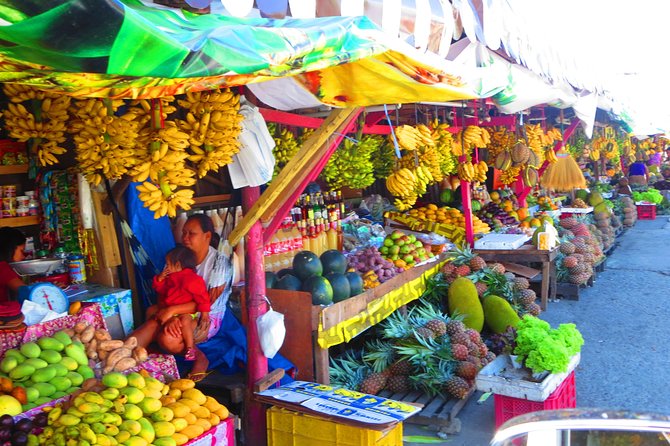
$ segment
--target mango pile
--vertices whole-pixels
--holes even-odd
[[[80,393],[64,404],[49,410],[48,424],[37,438],[39,445],[60,445],[73,444],[82,445],[173,446],[182,445],[199,436],[229,416],[227,408],[195,388],[193,380],[179,379],[167,385],[145,373],[131,373],[126,376],[118,372],[111,372],[103,377],[101,382],[90,380]]]
[[[85,380],[94,377],[94,373],[89,365],[83,344],[72,340],[66,332],[62,331],[51,337],[40,338],[37,342],[24,343],[19,349],[9,349],[0,363],[0,379],[7,378],[11,381],[14,387],[11,394],[20,402],[24,411],[64,396],[78,390]],[[6,381],[2,380],[0,384],[7,385]]]

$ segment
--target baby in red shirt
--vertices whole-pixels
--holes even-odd
[[[211,304],[205,281],[196,272],[196,257],[193,251],[183,246],[177,246],[166,254],[166,264],[164,270],[153,279],[153,286],[158,295],[158,303],[149,307],[147,311],[147,319],[154,319],[162,326],[173,317],[179,317],[183,326],[182,333],[185,350],[185,359],[191,361],[196,359],[196,348],[194,342],[194,331],[198,322],[193,313],[197,311],[201,314],[201,318],[205,319],[209,317]]]

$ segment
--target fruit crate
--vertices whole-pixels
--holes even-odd
[[[403,426],[401,422],[388,430],[382,431],[353,426],[273,406],[267,410],[267,430],[268,446],[394,446],[403,444]]]
[[[637,210],[637,215],[639,220],[656,220],[656,205],[652,203],[640,203],[636,204]]]
[[[573,370],[556,390],[545,400],[541,402],[532,401],[525,399],[517,398],[496,394],[494,395],[495,417],[495,426],[497,430],[503,423],[514,417],[528,413],[543,410],[552,410],[574,408],[576,407],[576,393],[575,374]]]

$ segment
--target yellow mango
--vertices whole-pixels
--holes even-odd
[[[221,407],[221,405],[217,400],[210,396],[206,396],[206,402],[204,405],[206,408],[210,410],[210,412],[213,412],[217,410]]]
[[[177,402],[186,406],[190,408],[190,412],[197,410],[200,406],[201,405],[192,400],[187,398],[182,398]]]
[[[166,407],[178,401],[177,400],[177,399],[171,396],[163,396],[160,400],[163,406]]]
[[[207,402],[207,398],[206,397],[200,390],[193,388],[194,389],[189,389],[182,392],[182,397],[190,399],[196,402],[197,404],[202,405],[206,403]]]
[[[189,379],[179,379],[170,383],[169,385],[171,389],[177,389],[182,391],[195,388],[195,382]]]
[[[167,395],[176,399],[177,400],[179,400],[181,398],[182,392],[180,389],[170,389],[170,390]]]
[[[192,439],[197,437],[203,434],[205,431],[202,426],[200,426],[196,424],[191,424],[181,431],[180,434],[186,435],[189,439]]]
[[[137,436],[131,436],[129,439],[124,442],[124,446],[148,446],[150,443],[145,440],[144,438]]]
[[[184,418],[188,423],[189,425],[193,425],[197,420],[198,419],[193,413],[189,413],[185,415]]]
[[[155,423],[153,425],[156,437],[170,437],[177,431],[173,423],[166,421],[153,422]]]
[[[226,406],[221,405],[223,406],[214,413],[222,420],[224,420],[228,418],[229,416],[229,411]]]
[[[199,426],[203,427],[204,431],[208,431],[212,426],[208,419],[200,418],[198,418],[195,424]]]
[[[185,415],[190,413],[191,411],[190,407],[181,403],[182,402],[178,402],[168,406],[173,412],[175,417],[178,417],[183,418]]]
[[[205,419],[209,418],[210,414],[210,412],[207,408],[203,406],[204,407],[199,407],[199,408],[192,412],[196,417]]]
[[[212,426],[214,426],[218,425],[221,421],[218,415],[215,414],[217,413],[211,413],[210,417],[208,420]]]
[[[119,432],[115,437],[118,443],[123,443],[129,439],[130,439],[131,436],[129,432],[125,431],[121,430],[123,431],[119,431]]]
[[[175,432],[179,432],[188,426],[188,422],[183,418],[174,418],[171,422],[175,428]]]
[[[177,445],[178,446],[180,446],[185,444],[189,441],[189,437],[183,434],[179,433],[175,433],[172,437],[175,441]]]
[[[174,417],[174,412],[168,407],[161,407],[158,411],[154,412],[151,416],[152,420],[156,422],[165,421],[171,421]]]

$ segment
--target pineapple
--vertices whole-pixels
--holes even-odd
[[[479,370],[472,363],[465,361],[460,361],[456,368],[456,375],[464,379],[469,380],[474,380]]]
[[[477,290],[478,295],[480,298],[484,296],[484,294],[488,289],[488,285],[483,282],[479,281],[475,283],[475,287]]]
[[[469,352],[468,348],[466,345],[460,344],[452,344],[451,348],[454,359],[461,361],[467,360]]]
[[[559,248],[560,252],[566,255],[569,255],[574,253],[575,252],[575,248],[574,244],[568,241],[562,242]]]
[[[431,396],[442,395],[443,397],[444,383],[450,379],[453,375],[454,369],[456,364],[452,361],[443,360],[439,360],[430,367],[414,374],[409,377],[410,385],[414,388],[418,389]]]
[[[571,217],[563,219],[559,222],[560,226],[566,229],[570,230],[579,224],[579,222],[574,218]]]
[[[563,265],[567,268],[573,268],[577,266],[578,262],[578,258],[572,255],[569,255],[563,259]]]
[[[469,266],[472,271],[478,271],[485,268],[486,267],[486,263],[483,258],[477,255],[476,255],[469,261]]]
[[[409,390],[409,381],[408,376],[404,375],[393,375],[395,376],[390,376],[387,380],[385,388],[391,392],[395,393],[408,392]]]
[[[413,320],[396,311],[387,318],[384,321],[380,326],[383,334],[382,336],[387,339],[401,339],[413,336],[414,329]]]
[[[464,379],[458,376],[453,376],[446,381],[445,386],[446,390],[453,396],[458,399],[463,399],[467,396],[471,389],[470,384]]]
[[[467,345],[470,341],[470,337],[468,335],[464,330],[463,332],[459,332],[454,334],[450,336],[452,345],[453,344],[459,344],[467,346]]]
[[[467,265],[461,265],[457,267],[456,266],[455,273],[457,277],[463,277],[468,275],[472,272],[471,271],[470,267]]]
[[[455,271],[456,267],[453,262],[448,262],[441,268],[441,272],[446,276],[453,275]]]
[[[419,327],[414,330],[414,333],[416,337],[428,338],[430,339],[435,338],[436,334],[435,332],[428,328],[424,327]]]
[[[513,290],[516,291],[524,290],[528,289],[530,285],[528,280],[526,278],[520,277],[515,277],[513,280]]]
[[[494,263],[488,266],[494,272],[498,274],[504,274],[506,271],[505,267],[500,263]]]
[[[469,265],[473,258],[476,257],[469,245],[465,244],[460,248],[456,247],[454,250],[450,252],[449,257],[456,266]]]
[[[387,381],[387,374],[383,373],[378,373],[374,372],[367,375],[362,381],[358,390],[363,393],[374,395],[378,394],[385,386]]]
[[[519,298],[520,302],[524,305],[528,305],[534,302],[535,302],[536,298],[537,298],[536,294],[533,290],[527,289],[520,291]]]
[[[489,363],[495,360],[496,356],[492,351],[488,351],[485,358]]]
[[[389,368],[389,374],[393,376],[400,375],[408,375],[412,372],[412,368],[410,362],[405,359],[394,362]]]
[[[331,358],[331,364],[329,368],[329,373],[331,384],[339,386],[347,389],[354,390],[358,389],[365,376],[369,370],[362,361],[356,358],[352,352],[348,351],[342,357],[336,358]]]
[[[465,329],[465,333],[469,336],[471,342],[475,343],[476,344],[481,344],[482,341],[480,333],[476,330],[471,328]]]
[[[365,349],[366,353],[363,356],[363,360],[371,366],[374,372],[382,372],[388,368],[395,360],[395,350],[392,343],[378,340],[371,340],[365,344]]]
[[[427,304],[427,305],[416,306],[411,311],[410,316],[417,324],[434,332],[436,337],[442,336],[446,334],[446,324],[450,321],[449,317],[438,310],[432,305]]]
[[[536,304],[534,302],[526,306],[526,311],[533,316],[537,316],[541,313],[541,309],[540,305]]]
[[[480,345],[479,343],[480,353],[480,358],[486,358],[489,352],[487,345],[483,343],[481,343]]]
[[[477,356],[473,355],[469,355],[467,358],[467,361],[472,363],[478,370],[482,368],[482,366],[481,359]]]
[[[456,333],[460,333],[465,331],[466,327],[462,321],[461,320],[451,319],[450,321],[446,323],[446,333],[450,335],[451,336],[455,335]]]
[[[422,328],[426,328],[433,332],[435,336],[442,336],[446,334],[446,324],[443,320],[439,319],[430,319]]]

